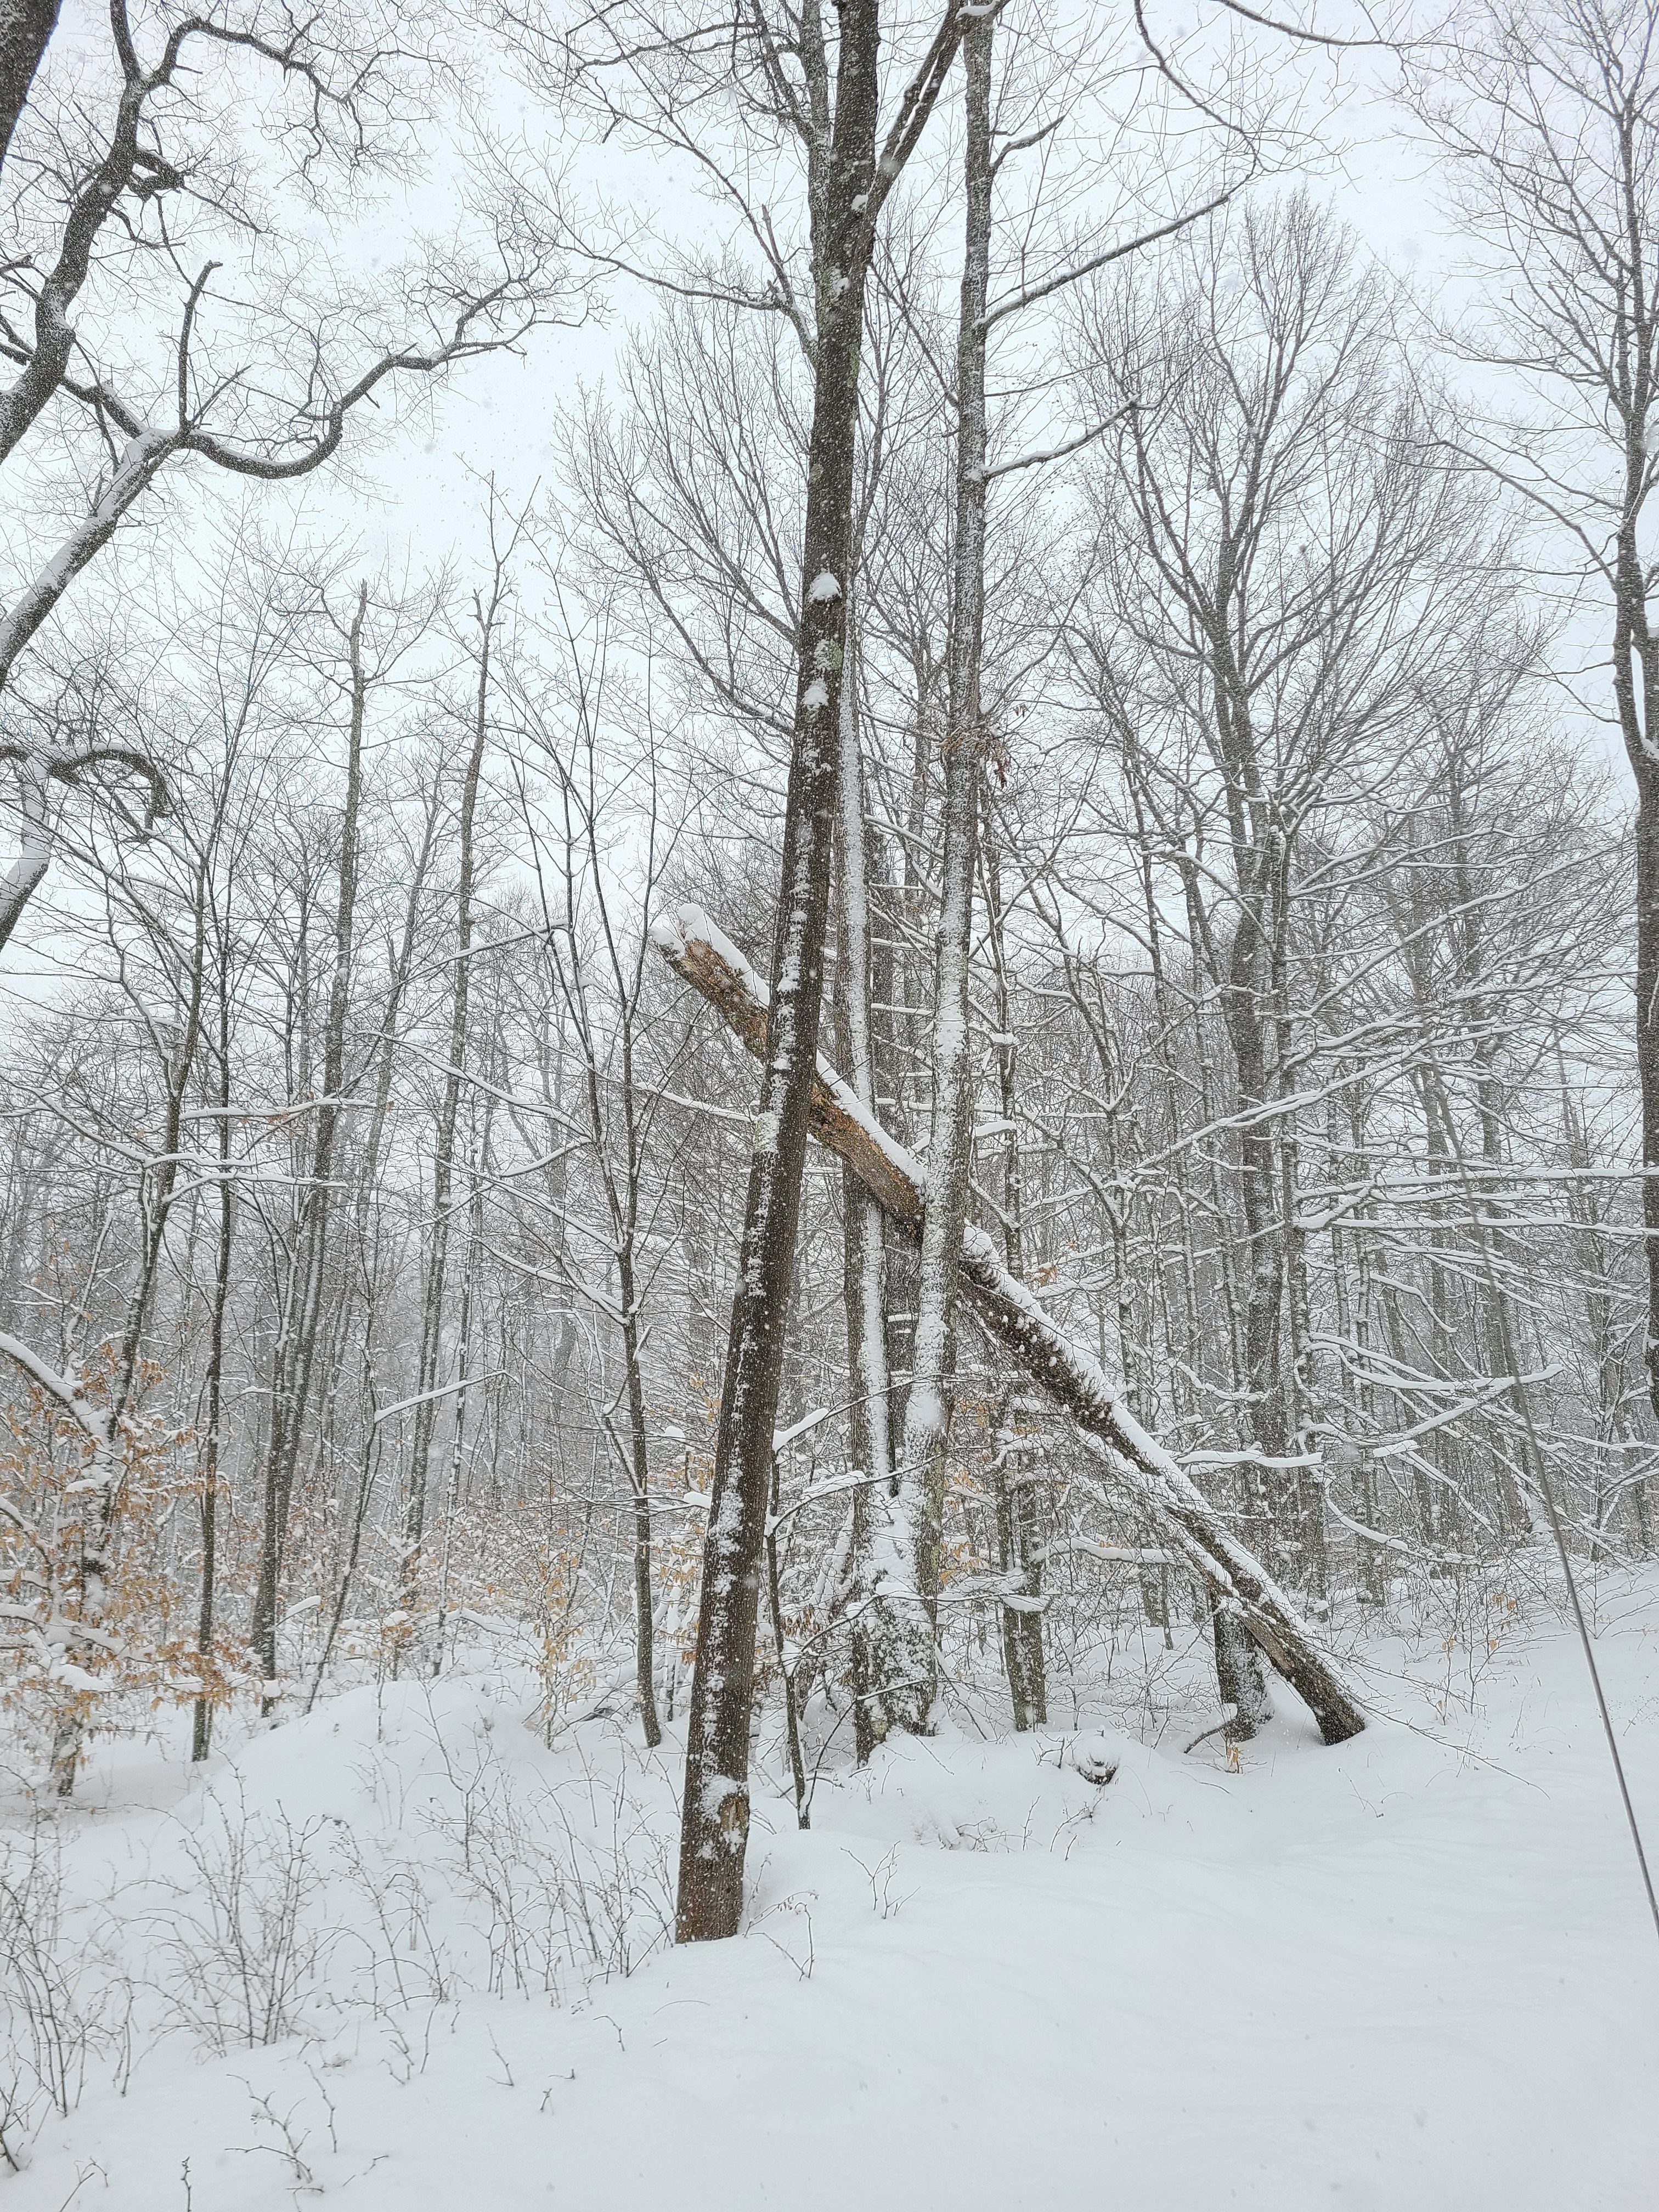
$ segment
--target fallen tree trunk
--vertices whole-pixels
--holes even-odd
[[[1310,1708],[1328,1745],[1361,1732],[1366,1721],[1356,1697],[1270,1574],[1230,1533],[1183,1470],[1129,1413],[1095,1356],[1068,1335],[1002,1262],[991,1239],[970,1223],[965,1233],[961,1265],[961,1286],[987,1331],[1061,1405],[1117,1484],[1224,1605],[1233,1608],[1261,1650]],[[811,1133],[850,1167],[907,1237],[919,1238],[924,1213],[921,1171],[905,1150],[884,1130],[820,1054],[809,1118]],[[670,963],[713,1005],[749,1050],[758,1058],[765,1050],[769,988],[734,945],[694,906],[687,905],[653,925],[653,940]]]

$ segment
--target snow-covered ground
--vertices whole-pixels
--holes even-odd
[[[550,1753],[523,1725],[516,1686],[498,1677],[355,1691],[191,1775],[152,1747],[106,1755],[82,1808],[60,1826],[66,1921],[102,2041],[76,2109],[41,2126],[24,2172],[0,2182],[6,2212],[264,2212],[337,2197],[357,2212],[669,2207],[677,2212],[1022,2207],[1188,2212],[1214,2205],[1350,2212],[1633,2212],[1659,2201],[1659,1960],[1577,1650],[1544,1612],[1484,1650],[1372,1644],[1364,1680],[1394,1717],[1333,1751],[1288,1713],[1230,1770],[1218,1739],[1191,1753],[1095,1725],[998,1741],[959,1729],[818,1781],[808,1834],[780,1798],[757,1804],[749,1928],[738,1942],[676,1953],[664,1946],[679,1744],[649,1759],[610,1721],[586,1723]],[[1659,1838],[1659,1588],[1603,1589],[1599,1649],[1638,1802]],[[131,2074],[120,2072],[118,1972],[134,1984]]]

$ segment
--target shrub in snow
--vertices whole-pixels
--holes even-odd
[[[0,1711],[11,1717],[40,1777],[67,1796],[89,1734],[142,1729],[157,1711],[202,1698],[223,1705],[248,1678],[245,1645],[221,1630],[201,1649],[191,1620],[190,1586],[173,1565],[179,1526],[191,1529],[200,1516],[200,1485],[193,1432],[140,1409],[122,1417],[108,1454],[46,1391],[4,1369],[14,1392],[0,1415]],[[94,1407],[107,1401],[114,1355],[106,1344],[82,1370],[84,1400]],[[155,1362],[140,1361],[134,1401],[159,1392],[167,1374]]]

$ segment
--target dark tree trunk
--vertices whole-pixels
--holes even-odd
[[[0,166],[3,163],[15,129],[26,104],[36,73],[58,22],[62,0],[0,0]]]
[[[766,1054],[719,1423],[689,1724],[677,1922],[680,1942],[727,1937],[738,1927],[749,1819],[748,1767],[756,1635],[776,1411],[815,1071],[839,769],[839,712],[850,574],[864,301],[878,212],[931,109],[961,34],[952,10],[936,36],[878,164],[879,0],[841,0],[834,123],[812,237],[818,308],[805,510],[794,737],[787,793]]]
[[[772,1468],[772,1449],[817,1050],[839,762],[838,726],[854,498],[860,362],[869,247],[861,205],[873,186],[878,93],[876,0],[849,0],[842,9],[833,145],[824,185],[824,228],[845,246],[836,263],[843,287],[820,314],[806,501],[794,742],[787,794],[767,1052],[720,1415],[689,1725],[677,1923],[680,1942],[725,1937],[738,1928],[749,1820],[748,1761],[759,1577]]]

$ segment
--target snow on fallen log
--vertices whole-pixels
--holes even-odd
[[[1066,1413],[1114,1481],[1154,1523],[1170,1547],[1241,1618],[1256,1644],[1310,1708],[1328,1745],[1360,1733],[1366,1723],[1357,1698],[1289,1599],[1253,1554],[1234,1538],[1179,1464],[1136,1422],[1094,1355],[1066,1332],[1003,1263],[991,1238],[970,1224],[964,1234],[961,1285],[980,1321],[1022,1369],[1041,1382]],[[922,1172],[911,1154],[887,1133],[821,1054],[809,1116],[812,1133],[849,1167],[908,1238],[919,1237],[923,1214]],[[735,945],[695,905],[682,905],[653,924],[652,940],[676,970],[713,1005],[752,1054],[764,1057],[769,988]]]

